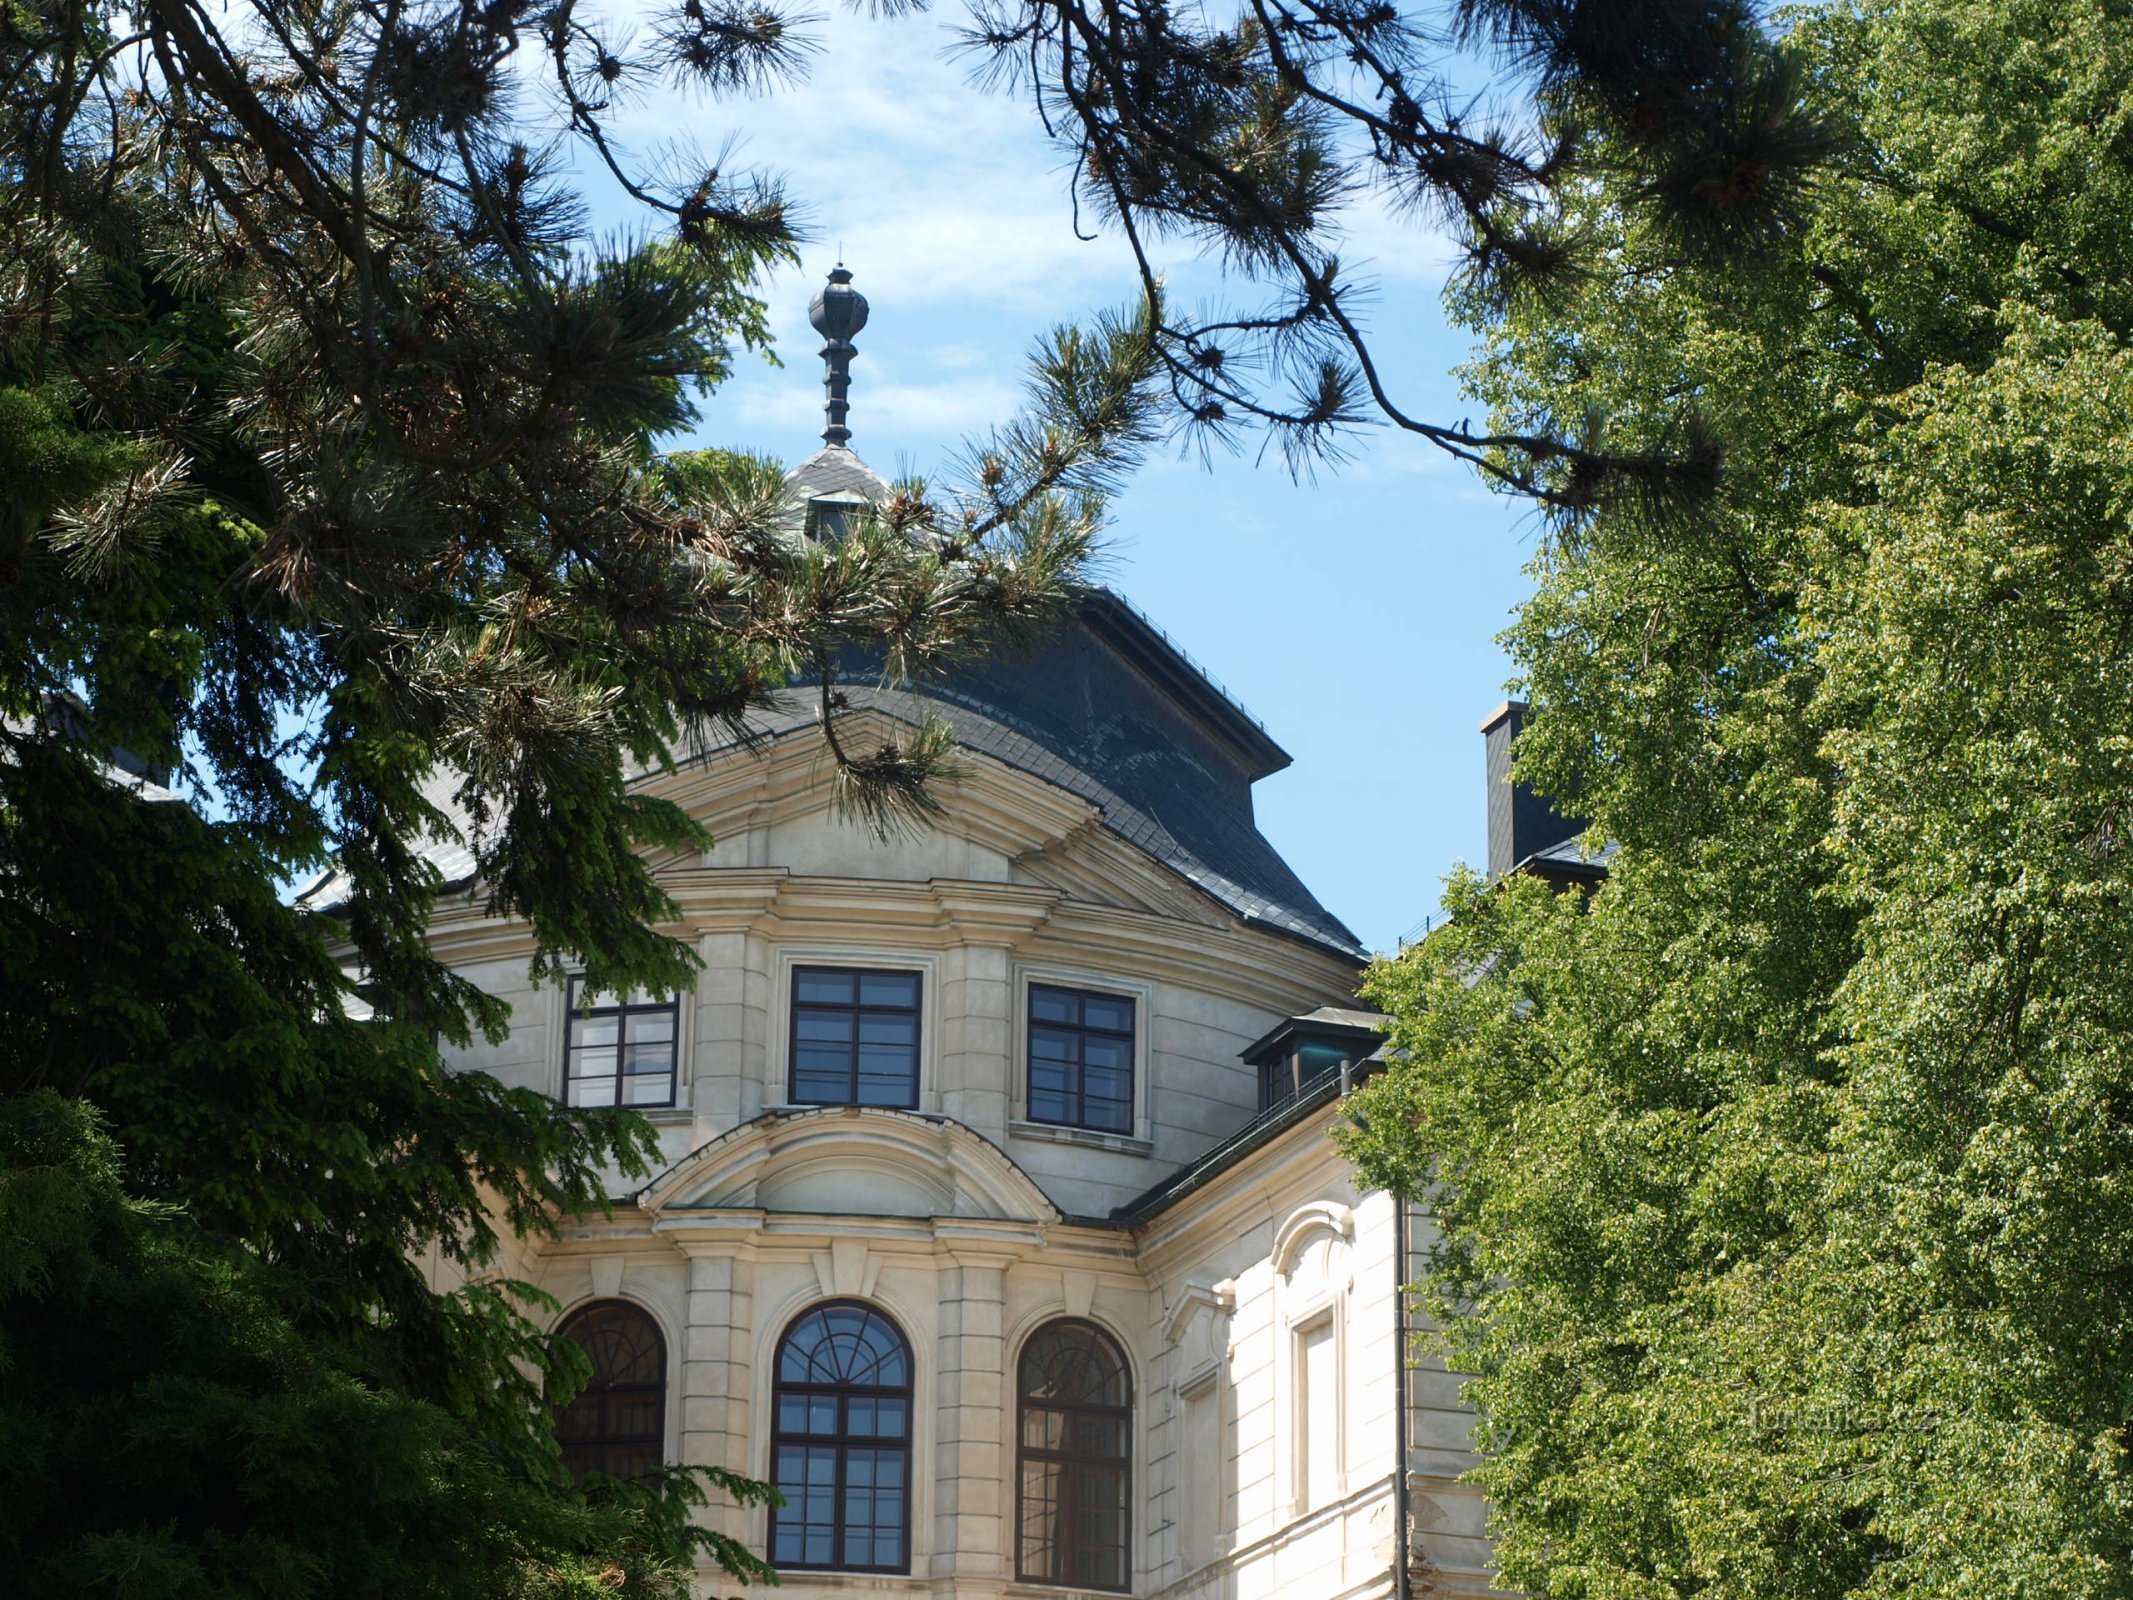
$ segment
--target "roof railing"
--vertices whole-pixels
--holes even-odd
[[[1191,668],[1233,709],[1262,733],[1271,737],[1263,721],[1246,707],[1227,686],[1136,604],[1116,589],[1109,589],[1108,593],[1123,608],[1158,637]]]
[[[1288,1093],[1263,1107],[1248,1123],[1198,1156],[1168,1179],[1110,1212],[1110,1224],[1132,1228],[1197,1188],[1234,1157],[1266,1136],[1269,1129],[1292,1119],[1315,1104],[1330,1104],[1347,1095],[1351,1088],[1379,1064],[1373,1060],[1352,1063],[1344,1060],[1313,1073]]]

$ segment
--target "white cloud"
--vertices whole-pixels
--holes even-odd
[[[659,85],[626,106],[617,125],[622,141],[644,152],[673,144],[683,130],[709,153],[731,141],[730,165],[789,173],[794,197],[817,236],[806,253],[803,282],[817,282],[838,251],[863,271],[868,292],[906,309],[974,304],[1051,321],[1129,297],[1135,286],[1130,254],[1121,239],[1077,239],[1064,151],[1048,142],[1024,98],[978,90],[947,22],[930,17],[881,19],[843,13],[815,28],[821,46],[804,81],[755,99],[705,104],[693,94]],[[1454,250],[1441,231],[1395,212],[1381,196],[1370,195],[1339,219],[1343,255],[1369,276],[1407,290],[1441,282]],[[1217,292],[1220,272],[1181,249],[1167,266],[1181,293]]]

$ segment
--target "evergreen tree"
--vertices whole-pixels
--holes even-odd
[[[1030,416],[974,446],[963,482],[907,485],[834,544],[797,535],[774,462],[655,450],[763,327],[751,277],[790,248],[776,197],[703,181],[673,203],[663,236],[603,248],[511,131],[510,46],[548,26],[567,57],[568,14],[297,5],[237,12],[179,4],[136,12],[33,3],[0,11],[0,1163],[0,1593],[226,1596],[680,1594],[700,1562],[740,1579],[766,1571],[747,1551],[688,1522],[707,1492],[759,1499],[762,1486],[699,1468],[648,1485],[568,1484],[558,1467],[548,1408],[586,1376],[582,1353],[538,1336],[539,1295],[496,1275],[500,1235],[548,1233],[645,1172],[657,1146],[634,1114],[577,1110],[439,1064],[437,1041],[501,1035],[504,1009],[430,958],[424,930],[440,881],[422,847],[458,837],[493,908],[535,929],[544,974],[571,962],[598,988],[681,987],[694,972],[646,853],[705,841],[687,815],[627,784],[812,671],[848,809],[881,827],[923,812],[949,755],[942,729],[846,754],[835,672],[857,658],[920,675],[1046,626],[1081,573],[1109,479],[1146,440],[1151,399],[1147,317],[1058,332],[1039,353]],[[778,56],[708,21],[683,52],[714,78]],[[350,891],[332,918],[292,905],[287,890],[333,863]],[[425,1260],[467,1282],[433,1292]]]
[[[1343,260],[1346,222],[1366,203],[1418,220],[1448,221],[1466,247],[1456,277],[1468,294],[1502,307],[1519,295],[1555,295],[1610,267],[1603,239],[1580,226],[1579,197],[1600,181],[1673,251],[1702,262],[1749,262],[1796,227],[1805,184],[1829,148],[1823,123],[1803,107],[1799,58],[1770,44],[1745,0],[1458,0],[1432,8],[1374,0],[1248,0],[1216,12],[1154,0],[975,0],[966,39],[989,79],[1029,98],[1072,166],[1077,217],[1120,230],[1153,297],[1159,245],[1179,241],[1212,254],[1267,301],[1160,317],[1155,342],[1177,421],[1204,446],[1259,432],[1299,468],[1340,449],[1356,424],[1381,421],[1418,435],[1517,490],[1554,504],[1567,488],[1551,467],[1576,463],[1578,491],[1698,502],[1713,490],[1716,462],[1700,437],[1653,441],[1637,451],[1609,447],[1574,429],[1472,428],[1420,415],[1370,349],[1364,311],[1373,287]]]
[[[1538,589],[1509,635],[1535,703],[1518,766],[1620,846],[1596,894],[1455,880],[1448,926],[1372,976],[1407,1059],[1360,1095],[1351,1145],[1368,1175],[1427,1198],[1444,1228],[1429,1284],[1443,1354],[1469,1373],[1506,1581],[1535,1595],[1588,1597],[2121,1596],[2133,1591],[2133,1115],[2133,855],[2125,848],[2133,740],[2133,470],[2125,447],[2133,397],[2133,181],[2125,158],[2133,37],[2124,5],[2037,6],[2002,0],[1852,0],[1799,13],[1791,34],[1841,146],[1787,238],[1749,271],[1686,258],[1620,187],[1594,191],[1580,216],[1617,265],[1563,300],[1472,307],[1491,343],[1474,376],[1505,428],[1545,432],[1600,418],[1625,452],[1696,429],[1725,444],[1724,491],[1703,510],[1607,498],[1554,522],[1533,566]],[[1549,468],[1562,504],[1583,503],[1574,463]]]

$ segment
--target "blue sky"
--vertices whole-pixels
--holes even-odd
[[[1257,788],[1259,825],[1325,903],[1372,947],[1389,949],[1434,909],[1445,870],[1483,857],[1482,717],[1500,701],[1509,665],[1494,641],[1523,592],[1533,524],[1521,507],[1489,494],[1469,471],[1408,436],[1377,427],[1355,440],[1353,460],[1305,485],[1244,458],[1151,460],[1116,501],[1105,575],[1259,718],[1296,760]],[[949,11],[887,22],[839,11],[814,28],[821,45],[805,83],[757,99],[709,104],[661,89],[632,101],[619,125],[626,144],[649,160],[676,143],[730,152],[726,164],[782,173],[813,237],[801,268],[767,284],[783,368],[748,361],[707,403],[693,442],[759,450],[793,463],[820,445],[820,367],[805,304],[841,251],[873,310],[852,369],[852,446],[882,472],[937,469],[963,437],[1005,417],[1018,403],[1025,352],[1047,326],[1131,299],[1135,280],[1121,244],[1075,240],[1062,162],[1022,103],[978,94],[949,50]],[[1470,411],[1452,376],[1470,341],[1447,325],[1439,304],[1446,250],[1424,231],[1373,212],[1356,218],[1343,253],[1380,284],[1370,309],[1379,363],[1411,413],[1452,421]],[[1174,295],[1192,301],[1224,292],[1218,273],[1179,250],[1163,263]],[[634,222],[622,204],[599,200],[603,221]]]

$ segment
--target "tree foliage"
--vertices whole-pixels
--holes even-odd
[[[1610,451],[1570,430],[1472,429],[1419,415],[1369,347],[1370,278],[1344,259],[1349,223],[1365,207],[1452,225],[1467,247],[1456,277],[1467,292],[1500,307],[1563,292],[1606,263],[1604,240],[1584,225],[1577,197],[1601,180],[1669,247],[1703,261],[1749,260],[1796,226],[1804,183],[1827,151],[1824,128],[1801,104],[1798,61],[1769,44],[1750,5],[1726,0],[1464,0],[1433,9],[1374,0],[1249,0],[1221,13],[1151,0],[975,0],[966,42],[991,79],[1028,96],[1071,161],[1079,215],[1121,231],[1152,294],[1159,281],[1158,246],[1179,240],[1214,254],[1267,301],[1164,316],[1156,345],[1179,417],[1204,443],[1261,431],[1301,467],[1367,419],[1409,430],[1527,494],[1556,501],[1568,486],[1542,467],[1573,460],[1584,496],[1608,484],[1701,498],[1716,475],[1709,453],[1677,439],[1641,452]]]
[[[1677,248],[1703,259],[1741,259],[1790,234],[1827,138],[1801,105],[1799,61],[1772,47],[1749,0],[1248,0],[1219,11],[1148,0],[969,0],[959,29],[980,80],[1024,98],[1069,160],[1076,219],[1121,232],[1155,301],[1166,243],[1213,255],[1264,302],[1167,309],[1150,327],[1173,427],[1205,444],[1258,435],[1303,469],[1369,420],[1408,429],[1532,493],[1555,494],[1536,469],[1569,455],[1588,476],[1708,494],[1714,462],[1691,446],[1631,456],[1571,435],[1494,434],[1420,415],[1366,337],[1372,281],[1348,259],[1352,220],[1365,208],[1457,224],[1470,240],[1462,281],[1501,302],[1565,289],[1605,260],[1602,242],[1581,228],[1575,196],[1605,179]],[[257,0],[224,9],[188,0],[31,0],[13,7],[11,35],[39,64],[0,73],[18,108],[8,156],[36,188],[93,191],[128,159],[110,127],[132,121],[181,172],[196,264],[238,259],[281,284],[288,336],[310,337],[363,420],[419,453],[466,460],[549,438],[563,414],[545,399],[556,362],[593,363],[619,339],[676,377],[694,358],[660,346],[671,320],[602,321],[630,292],[607,262],[559,278],[543,250],[582,223],[575,191],[557,179],[567,153],[603,174],[672,232],[660,296],[710,296],[732,344],[758,341],[762,326],[736,283],[790,251],[794,214],[777,180],[696,151],[634,163],[612,131],[619,110],[650,84],[675,81],[721,96],[769,88],[806,71],[818,18],[750,0],[661,0],[629,10],[566,1],[344,6],[313,0]],[[503,298],[465,297],[463,249],[497,268]],[[475,329],[517,341],[500,368],[464,364]],[[439,416],[432,376],[457,371],[474,400]],[[924,12],[927,0],[884,0],[882,12]]]
[[[23,1600],[88,1593],[206,1596],[390,1595],[416,1597],[514,1594],[530,1600],[675,1600],[688,1594],[687,1536],[673,1508],[702,1503],[702,1486],[690,1480],[664,1500],[643,1486],[608,1483],[585,1496],[562,1496],[442,1409],[331,1358],[294,1318],[256,1256],[170,1207],[130,1195],[121,1154],[82,1104],[45,1090],[0,1101],[0,1432],[0,1573]],[[758,1499],[760,1488],[719,1472],[719,1489]]]
[[[657,450],[763,327],[752,278],[790,246],[774,195],[705,179],[663,202],[664,231],[612,244],[588,236],[578,200],[516,136],[512,46],[538,36],[573,61],[569,10],[152,4],[136,9],[33,3],[0,8],[0,1124],[0,1434],[17,1446],[0,1534],[0,1590],[172,1596],[678,1594],[699,1565],[743,1579],[766,1571],[743,1547],[690,1522],[706,1493],[760,1497],[747,1479],[695,1468],[648,1487],[570,1485],[558,1468],[548,1408],[587,1376],[583,1354],[539,1335],[540,1295],[498,1276],[499,1243],[600,1209],[657,1154],[646,1125],[441,1068],[436,1044],[504,1028],[504,1008],[431,958],[424,933],[441,880],[424,847],[464,844],[492,908],[534,928],[545,973],[568,962],[599,988],[680,987],[695,966],[645,862],[654,848],[703,844],[691,820],[630,784],[812,672],[837,746],[836,670],[859,657],[917,676],[1044,627],[1080,576],[1110,480],[1146,441],[1151,403],[1148,313],[1058,332],[1037,352],[1030,416],[973,445],[962,474],[905,486],[834,546],[801,537],[774,462]],[[841,793],[883,827],[922,808],[947,756],[929,731],[842,762]],[[700,15],[672,50],[714,81],[774,56]],[[290,902],[288,890],[332,863],[347,891],[330,917]],[[466,1287],[436,1293],[426,1263]]]
[[[1507,1582],[1538,1595],[1588,1597],[2121,1596],[2133,1589],[2133,1354],[2133,855],[2126,849],[2133,738],[2133,463],[2129,463],[2133,50],[2124,6],[1999,0],[1857,0],[1796,15],[1790,39],[1842,144],[1793,231],[1750,273],[1688,257],[1617,187],[1594,190],[1585,214],[1619,267],[1559,305],[1473,311],[1492,341],[1473,377],[1507,429],[1546,431],[1600,417],[1621,450],[1707,428],[1736,467],[1714,505],[1691,517],[1621,498],[1553,522],[1533,567],[1539,587],[1509,635],[1535,704],[1518,763],[1620,846],[1609,881],[1591,896],[1456,879],[1446,928],[1372,976],[1409,1059],[1364,1093],[1351,1144],[1368,1174],[1430,1198],[1444,1230],[1429,1288],[1447,1356],[1470,1373]]]

